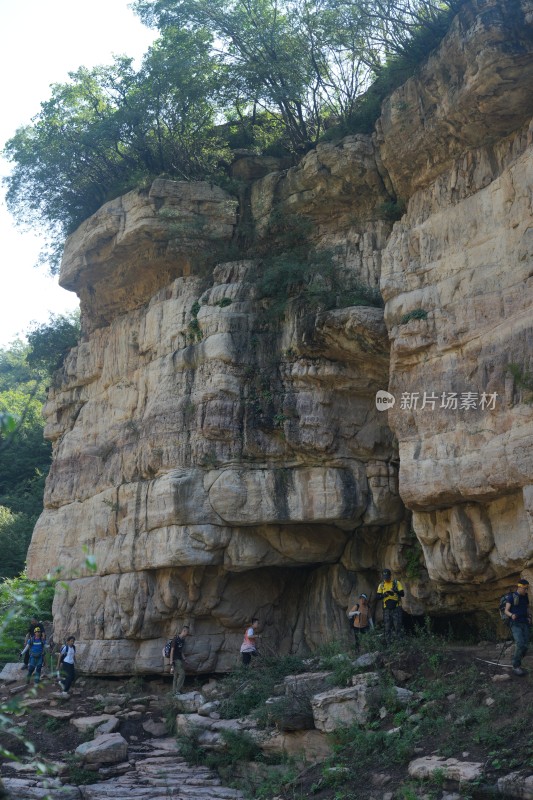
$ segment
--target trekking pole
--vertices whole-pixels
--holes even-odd
[[[500,665],[500,661],[501,661],[507,648],[512,644],[514,640],[512,636],[511,626],[508,626],[508,633],[507,637],[504,641],[499,655],[494,667],[492,674],[494,675],[497,669]]]

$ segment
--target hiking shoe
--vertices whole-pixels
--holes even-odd
[[[520,667],[517,667],[513,668],[513,673],[518,676],[524,676],[527,674],[525,670]]]

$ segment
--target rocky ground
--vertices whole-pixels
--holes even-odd
[[[63,800],[100,800],[130,798],[153,800],[174,797],[213,800],[237,800],[242,796],[239,791],[221,786],[221,781],[213,771],[201,766],[190,767],[180,755],[175,737],[168,737],[166,720],[170,683],[163,680],[101,680],[81,677],[68,695],[59,690],[53,672],[49,677],[45,673],[38,690],[28,689],[24,678],[4,684],[3,702],[18,704],[13,720],[25,738],[35,744],[38,756],[49,763],[55,775],[39,776],[35,758],[29,755],[24,744],[10,735],[0,736],[0,745],[10,749],[20,760],[2,759],[1,772],[9,796],[26,799],[59,798]],[[10,665],[12,674],[24,676],[19,664]]]
[[[408,639],[398,648],[365,653],[357,664],[351,654],[339,653],[310,660],[293,675],[282,677],[264,664],[229,677],[190,678],[179,701],[171,698],[169,678],[105,680],[81,676],[68,697],[59,691],[54,678],[44,679],[37,692],[28,691],[19,664],[8,666],[1,675],[15,677],[0,688],[2,704],[19,704],[8,717],[35,746],[39,758],[53,763],[56,774],[39,777],[35,759],[13,735],[1,735],[0,745],[12,750],[21,761],[2,760],[0,771],[10,797],[34,799],[104,800],[108,798],[238,800],[247,796],[273,800],[467,800],[497,796],[527,800],[533,797],[533,738],[528,728],[533,706],[533,677],[514,678],[509,667],[510,649],[499,662],[502,645],[438,646]],[[259,701],[255,707],[249,697],[255,693]]]

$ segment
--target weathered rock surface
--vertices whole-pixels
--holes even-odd
[[[509,798],[513,798],[517,800],[533,800],[533,776],[524,772],[515,772],[498,779],[497,785],[498,790],[502,797]]]
[[[315,727],[322,732],[328,733],[340,727],[351,724],[355,721],[364,725],[368,720],[376,693],[374,688],[378,678],[376,673],[367,673],[362,675],[354,676],[354,686],[344,689],[333,689],[313,695],[311,699]]]
[[[368,528],[370,550],[392,546],[405,510],[398,496],[391,433],[372,403],[379,378],[386,380],[386,336],[379,309],[357,307],[322,315],[312,336],[304,335],[304,321],[292,321],[282,340],[262,331],[251,275],[254,264],[239,262],[219,266],[207,292],[198,277],[178,278],[145,306],[96,331],[67,358],[62,385],[52,392],[46,409],[48,434],[55,442],[55,456],[46,491],[46,509],[36,528],[29,559],[37,571],[60,562],[67,573],[78,571],[67,592],[58,590],[54,611],[59,636],[75,629],[85,669],[102,673],[160,670],[162,641],[175,630],[178,619],[194,625],[186,651],[189,669],[208,672],[236,664],[243,627],[253,612],[261,614],[272,647],[279,651],[317,645],[328,631],[342,627],[353,584],[351,547],[354,531]],[[83,565],[82,547],[94,554],[98,572],[94,575]],[[192,311],[195,301],[202,339],[191,342]],[[367,342],[383,354],[364,365]],[[368,339],[349,334],[368,326]],[[339,386],[334,397],[328,388],[333,380]],[[223,297],[231,300],[230,305],[217,305]],[[390,526],[378,534],[375,525]]]
[[[100,775],[111,769],[117,776],[110,779],[96,781],[92,784],[80,786],[62,785],[57,778],[41,779],[4,777],[3,782],[10,797],[18,797],[27,800],[91,800],[108,800],[127,797],[133,800],[164,800],[168,797],[169,787],[179,787],[179,796],[192,800],[242,800],[243,795],[240,791],[223,786],[215,774],[205,767],[187,765],[179,755],[175,740],[159,739],[151,745],[148,739],[144,744],[143,751],[137,754],[133,764],[127,762],[98,770]]]
[[[8,663],[4,665],[0,674],[0,681],[8,683],[14,683],[21,680],[25,673],[21,669],[21,662],[15,663]]]
[[[76,748],[75,753],[82,758],[85,763],[107,764],[121,762],[126,760],[128,751],[128,743],[120,733],[108,733],[96,736],[93,740],[83,743]]]
[[[533,30],[527,4],[465,6],[438,54],[426,64],[424,77],[409,82],[392,96],[382,119],[383,158],[388,151],[387,169],[393,171],[392,150],[397,154],[399,126],[413,125],[415,101],[419,110],[428,106],[427,93],[431,85],[435,99],[426,125],[401,140],[409,150],[395,165],[424,162],[408,176],[392,176],[410,198],[405,216],[396,224],[383,255],[381,286],[386,302],[385,317],[391,340],[390,390],[397,399],[388,416],[400,447],[400,495],[413,514],[413,527],[422,546],[430,579],[449,590],[428,604],[453,609],[465,603],[461,584],[486,584],[474,605],[486,605],[510,575],[521,573],[533,555],[532,497],[533,457],[533,409],[523,388],[508,369],[513,363],[524,376],[531,372],[533,345],[533,257],[531,184],[533,177],[532,133],[529,119],[533,110],[531,93],[526,89],[533,66]],[[456,80],[442,79],[444,62],[458,70]],[[455,36],[456,26],[466,26],[469,35]],[[452,124],[458,135],[443,133]],[[475,40],[477,56],[469,55]]]
[[[237,201],[220,188],[206,183],[177,182],[157,179],[148,190],[133,191],[106,204],[82,224],[66,243],[60,278],[61,285],[78,293],[85,311],[84,320],[89,330],[107,324],[116,317],[145,304],[154,293],[178,276],[191,274],[191,260],[198,264],[198,251],[203,251],[208,262],[215,244],[219,247],[232,238],[236,221]]]
[[[376,133],[381,161],[395,189],[396,195],[407,200],[420,188],[426,188],[441,174],[454,165],[455,159],[478,147],[497,142],[518,130],[533,114],[533,97],[529,88],[533,79],[533,19],[530,0],[487,0],[472,0],[461,8],[442,43],[417,73],[384,102]]]
[[[317,730],[301,730],[274,734],[261,740],[260,745],[262,750],[267,754],[273,754],[282,755],[309,763],[321,762],[331,755],[332,747],[327,738],[323,733]]]
[[[71,719],[71,723],[79,732],[87,732],[94,729],[110,720],[114,719],[113,715],[107,714],[84,717],[79,717],[75,719]]]
[[[483,774],[483,763],[460,761],[453,758],[446,759],[438,756],[426,756],[426,757],[415,759],[409,764],[408,771],[410,776],[414,778],[423,779],[431,778],[434,773],[438,772],[443,775],[445,779],[457,781],[460,783],[466,783],[474,781],[481,778]]]
[[[530,0],[465,3],[443,42],[417,74],[386,101],[374,136],[347,136],[340,144],[322,143],[294,167],[265,174],[260,165],[250,163],[250,212],[263,253],[276,215],[297,215],[312,221],[312,240],[319,250],[334,249],[338,271],[382,292],[386,309],[355,306],[319,312],[289,302],[283,321],[269,324],[257,286],[261,262],[217,258],[235,233],[237,200],[214,186],[158,180],[148,189],[108,203],[67,240],[61,282],[81,296],[84,339],[69,355],[45,406],[46,434],[54,443],[54,462],[46,484],[45,510],[36,527],[28,557],[29,576],[37,577],[62,565],[69,589],[57,588],[54,610],[58,638],[75,631],[84,668],[99,674],[161,671],[161,645],[183,621],[192,625],[185,658],[193,672],[223,671],[238,663],[242,629],[252,614],[262,618],[265,648],[281,653],[311,649],[346,630],[345,610],[359,591],[373,591],[384,563],[407,583],[406,611],[444,613],[494,607],[502,588],[533,560],[533,410],[526,385],[533,368],[532,114],[533,16]],[[382,204],[399,198],[407,203],[405,216],[392,227]],[[375,409],[376,390],[388,388],[397,399],[387,415]],[[83,547],[95,556],[96,572],[83,563]],[[423,562],[418,566],[415,534],[422,548]]]

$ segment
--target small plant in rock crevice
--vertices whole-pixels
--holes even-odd
[[[525,401],[530,404],[533,403],[533,374],[529,373],[523,369],[516,363],[512,363],[507,366],[507,371],[513,376],[516,386],[520,389],[524,389],[526,394]]]
[[[423,320],[427,319],[428,315],[427,311],[421,308],[417,308],[403,315],[400,320],[400,325],[404,325],[408,323],[412,320]]]
[[[95,783],[98,779],[98,774],[96,771],[88,769],[83,765],[83,760],[78,756],[74,754],[67,754],[65,757],[65,761],[67,765],[67,769],[65,775],[65,782],[76,785],[85,785]]]
[[[224,297],[214,303],[214,305],[220,307],[220,308],[224,308],[232,304],[232,299],[228,297]]]
[[[188,337],[191,343],[200,342],[203,338],[203,333],[199,322],[197,318],[199,312],[201,307],[199,302],[195,301],[191,308],[191,314],[192,318],[188,325],[188,329],[189,333]]]
[[[257,247],[254,256],[260,256],[261,261],[256,270],[256,283],[259,297],[265,300],[264,314],[267,321],[276,322],[284,316],[289,303],[294,306],[296,312],[316,311],[358,305],[383,307],[383,301],[378,289],[366,285],[350,270],[337,263],[337,254],[331,250],[316,250],[312,243],[312,220],[295,214],[289,215],[280,209],[271,214],[268,230],[264,237],[265,252],[261,254],[261,246]]]

